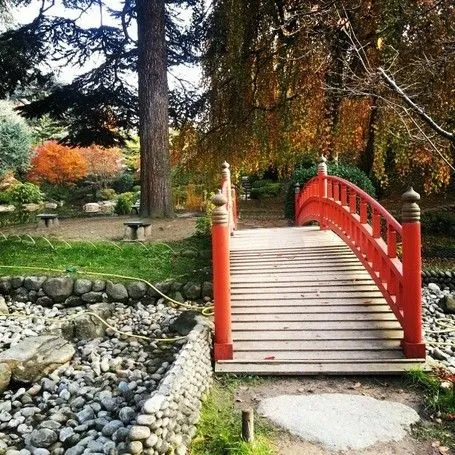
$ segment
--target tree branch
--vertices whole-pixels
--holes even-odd
[[[379,67],[378,70],[379,74],[386,83],[394,92],[398,94],[401,98],[419,117],[426,124],[440,135],[445,138],[454,143],[455,143],[455,134],[448,131],[443,128],[439,125],[419,106],[400,88],[392,77],[388,74],[387,74],[383,68]]]

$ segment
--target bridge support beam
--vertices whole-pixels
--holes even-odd
[[[228,360],[233,358],[233,349],[231,323],[230,279],[230,256],[229,249],[230,235],[229,216],[227,208],[228,200],[220,191],[214,197],[212,201],[216,207],[212,213],[212,256],[214,304],[215,333],[214,354],[215,360]]]
[[[422,268],[421,253],[421,240],[420,209],[417,203],[420,199],[420,195],[411,188],[402,195],[403,202],[402,213],[402,253],[403,275],[403,296],[402,305],[404,317],[403,325],[404,333],[404,337],[402,341],[402,345],[404,353],[407,358],[425,358],[425,346],[423,338],[422,321],[421,269]]]

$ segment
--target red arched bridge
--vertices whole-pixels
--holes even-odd
[[[215,314],[214,354],[217,372],[261,374],[339,374],[398,373],[423,363],[425,358],[425,346],[422,333],[421,286],[421,251],[419,195],[411,189],[403,194],[402,225],[375,200],[355,185],[341,178],[327,175],[327,167],[323,158],[318,167],[318,174],[302,188],[296,184],[295,197],[295,227],[283,228],[236,230],[237,212],[235,191],[231,187],[229,165],[224,162],[222,189],[214,198],[212,237]],[[312,221],[317,221],[320,226],[303,226]],[[396,253],[401,244],[401,255]]]

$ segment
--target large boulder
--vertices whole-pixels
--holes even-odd
[[[46,281],[47,277],[43,276],[29,276],[31,277],[26,277],[23,284],[26,289],[29,290],[39,291],[43,283]]]
[[[0,353],[0,364],[4,363],[8,365],[11,371],[13,379],[22,382],[34,382],[53,371],[60,366],[68,362],[72,358],[75,353],[75,349],[71,343],[61,337],[49,335],[45,336],[28,337],[12,347]]]
[[[147,286],[144,282],[138,281],[134,281],[129,283],[128,282],[127,288],[129,295],[132,299],[141,299],[146,294],[147,290]]]
[[[186,297],[188,299],[200,299],[201,297],[201,285],[197,283],[189,282],[184,285],[183,289],[183,293]]]
[[[128,293],[126,288],[123,284],[119,283],[114,284],[110,281],[106,281],[106,292],[110,300],[111,300],[115,302],[126,302],[128,299]]]
[[[9,309],[3,296],[0,295],[0,314],[9,314]]]
[[[109,318],[112,314],[112,311],[110,305],[106,303],[99,303],[88,306],[88,311],[97,315],[100,318],[90,314],[86,314],[74,320],[74,337],[80,340],[90,340],[96,338],[104,337],[106,326],[99,318],[105,320]]]
[[[455,314],[455,294],[448,294],[450,295],[446,295],[439,300],[439,304],[443,311],[447,313]]]
[[[11,378],[11,370],[8,364],[4,363],[0,363],[0,394],[4,392],[8,386]]]
[[[57,277],[55,278],[49,278],[43,283],[42,287],[47,296],[51,298],[56,302],[64,302],[66,298],[70,296],[73,292],[73,279],[70,277]]]

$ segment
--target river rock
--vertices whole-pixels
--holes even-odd
[[[109,298],[114,301],[117,302],[126,302],[128,299],[128,292],[126,288],[123,284],[119,283],[114,284],[110,281],[106,281],[106,292]]]
[[[55,370],[59,366],[69,361],[73,356],[75,352],[73,345],[63,338],[55,336],[37,336],[35,337],[28,337],[12,347],[0,353],[0,364],[4,363],[8,364],[14,379],[23,382],[32,382],[36,381]]]
[[[26,277],[24,280],[24,287],[29,290],[37,291],[41,288],[42,284],[46,281],[47,277],[43,276],[38,276],[40,277],[34,276],[29,276],[31,277]]]
[[[48,297],[52,298],[56,302],[64,302],[66,298],[72,294],[73,290],[73,279],[70,277],[57,277],[55,278],[49,278],[43,283],[42,288]]]
[[[34,430],[31,434],[30,441],[33,446],[39,448],[45,448],[50,446],[57,441],[58,437],[55,431],[45,428]]]
[[[90,292],[92,288],[92,283],[90,280],[86,279],[76,279],[74,285],[74,292],[75,294],[80,295]]]
[[[11,378],[11,370],[8,364],[6,363],[0,363],[0,394],[4,392],[8,386]]]
[[[197,318],[200,314],[195,311],[184,311],[178,316],[174,322],[170,324],[170,330],[178,333],[183,336],[187,336],[194,327],[197,323]]]
[[[183,290],[184,295],[189,299],[197,299],[201,298],[201,288],[200,284],[189,282],[184,285]]]
[[[147,285],[143,282],[139,281],[136,281],[128,283],[127,288],[130,297],[137,300],[143,298],[146,293],[147,289]]]

